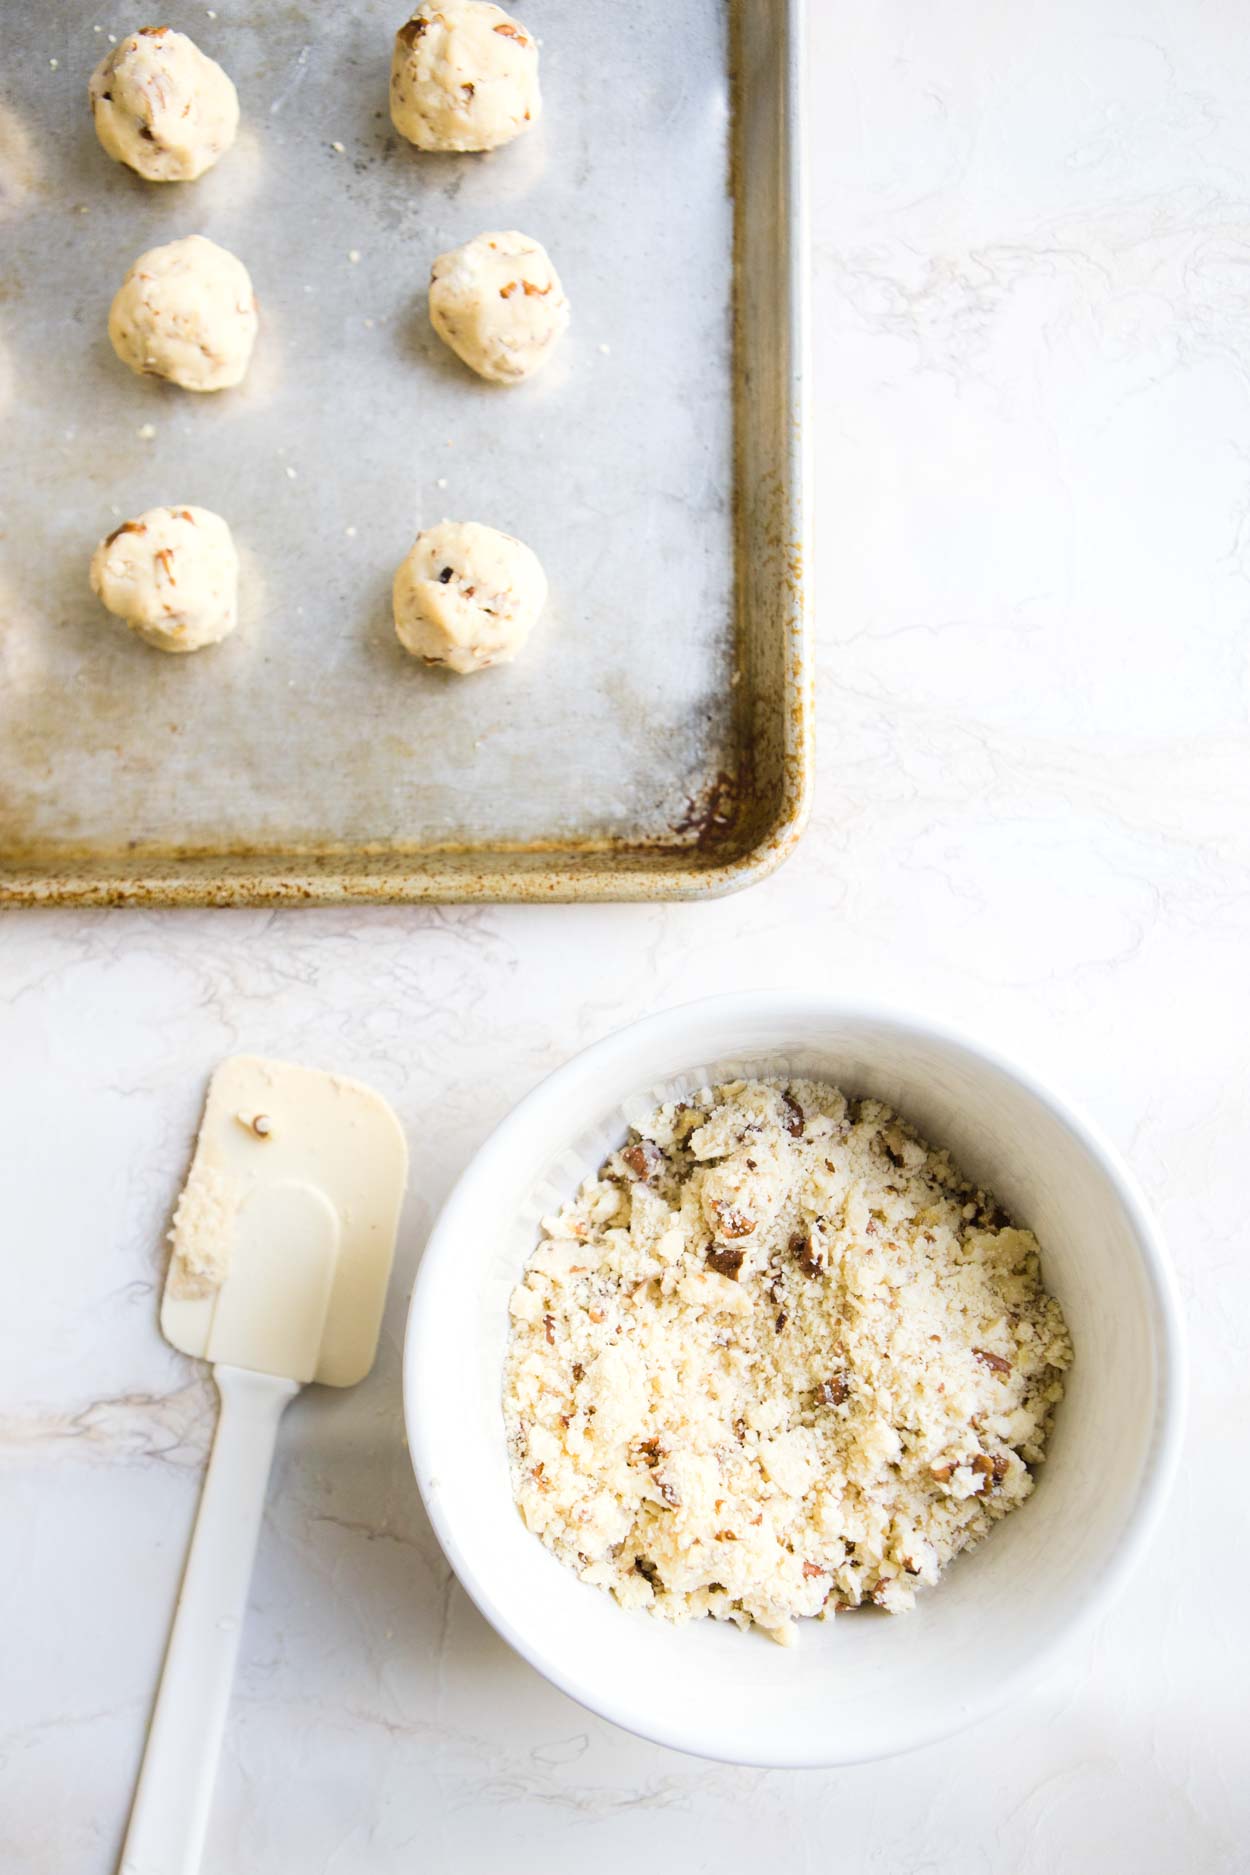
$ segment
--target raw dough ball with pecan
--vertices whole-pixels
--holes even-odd
[[[112,305],[107,330],[118,357],[136,373],[162,377],[190,390],[206,393],[239,384],[248,369],[258,325],[255,297],[247,270],[235,256],[202,236],[192,236],[146,251],[131,267]]]
[[[237,624],[238,561],[228,524],[216,514],[199,507],[154,508],[123,524],[99,543],[90,566],[90,585],[106,607],[149,643],[171,653],[189,652],[223,639]]]
[[[429,302],[431,322],[441,338],[469,367],[483,377],[501,383],[516,383],[538,371],[552,354],[569,323],[569,305],[547,253],[539,243],[514,231],[483,234],[438,258],[432,268]]]
[[[538,48],[528,32],[499,7],[483,0],[427,0],[396,33],[390,85],[391,116],[396,130],[421,149],[438,152],[467,152],[492,150],[512,140],[539,118]]]
[[[162,182],[192,180],[207,171],[234,142],[239,114],[237,94],[230,77],[187,36],[164,26],[146,27],[130,35],[108,53],[90,77],[88,94],[98,139],[109,156],[125,164],[147,180]]]
[[[547,581],[536,555],[519,540],[481,524],[444,521],[420,534],[394,577],[393,600],[396,631],[402,645],[409,653],[464,674],[512,660],[523,646],[546,601]]]

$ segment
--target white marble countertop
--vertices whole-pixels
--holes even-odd
[[[1247,1424],[1250,1291],[1240,1179],[1250,1151],[1245,1039],[1250,1025],[1250,400],[1250,35],[1231,0],[1056,0],[1046,8],[951,0],[855,7],[814,0],[812,53],[821,761],[815,816],[801,851],[775,879],[734,899],[695,907],[9,916],[0,921],[4,1530],[0,1865],[41,1875],[97,1875],[114,1867],[213,1419],[211,1386],[155,1332],[163,1233],[210,1066],[243,1046],[356,1072],[390,1096],[410,1132],[414,1174],[377,1372],[350,1401],[303,1396],[284,1424],[210,1837],[209,1872],[549,1871],[586,1857],[600,1875],[658,1867],[1037,1874],[1214,1875],[1250,1867],[1250,1749],[1243,1696],[1250,1618],[1235,1586],[1247,1536],[1235,1432]],[[459,1592],[423,1518],[403,1445],[397,1370],[408,1286],[430,1218],[466,1156],[516,1097],[574,1048],[646,1010],[702,991],[801,981],[899,998],[950,1014],[1023,1055],[1099,1118],[1129,1156],[1168,1229],[1191,1318],[1195,1395],[1183,1478],[1162,1538],[1084,1656],[991,1723],[902,1761],[828,1774],[747,1772],[705,1765],[637,1742],[575,1708],[512,1656]]]

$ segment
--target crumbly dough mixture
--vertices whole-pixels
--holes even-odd
[[[521,23],[488,0],[426,0],[396,33],[390,83],[390,111],[395,128],[417,147],[430,152],[477,152],[499,148],[532,126],[541,112],[537,44]]]
[[[206,238],[196,234],[146,251],[132,264],[112,304],[107,329],[117,356],[137,374],[159,376],[194,392],[211,392],[239,384],[247,372],[258,328],[257,306],[249,274],[240,259]]]
[[[431,321],[440,338],[477,374],[494,382],[512,384],[530,377],[548,361],[568,326],[570,311],[560,280],[543,245],[517,231],[486,232],[434,260],[428,299]]]
[[[169,1293],[179,1299],[199,1299],[217,1292],[229,1273],[230,1255],[236,1219],[247,1189],[242,1181],[212,1166],[199,1164],[197,1160],[179,1197],[168,1239],[173,1248],[168,1283]]]
[[[397,635],[405,650],[432,665],[442,665],[462,675],[512,661],[525,644],[548,596],[546,578],[537,556],[522,541],[480,523],[444,521],[421,533],[397,570],[393,582],[393,612]]]
[[[238,559],[229,526],[220,516],[199,506],[155,508],[122,523],[99,543],[90,564],[90,585],[103,604],[149,644],[170,653],[187,653],[222,640],[237,624]]]
[[[234,142],[240,112],[235,87],[225,71],[185,35],[166,26],[142,28],[119,42],[96,67],[89,82],[88,95],[98,138],[106,153],[151,182],[192,181],[209,169]]]
[[[1061,1310],[1042,1287],[1037,1240],[884,1106],[811,1081],[731,1082],[653,1112],[559,1214],[550,1218],[513,1297],[503,1400],[515,1498],[528,1527],[585,1580],[674,1621],[704,1614],[763,1629],[784,1645],[795,1639],[794,1621],[872,1603],[894,1613],[1029,1495],[1072,1350]]]

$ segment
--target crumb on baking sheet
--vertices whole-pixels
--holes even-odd
[[[1072,1349],[1059,1304],[1042,1287],[1037,1240],[885,1106],[812,1081],[733,1082],[658,1108],[544,1229],[513,1297],[503,1399],[514,1494],[524,1521],[561,1560],[622,1603],[677,1620],[708,1614],[792,1643],[796,1620],[871,1604],[895,1613],[912,1607],[916,1590],[1030,1495]]]

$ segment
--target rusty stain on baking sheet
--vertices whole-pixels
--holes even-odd
[[[799,7],[796,0],[730,0],[730,176],[733,200],[732,644],[707,636],[716,656],[705,677],[715,734],[683,721],[680,752],[658,742],[644,686],[629,686],[612,700],[638,749],[657,748],[655,798],[632,830],[625,814],[609,827],[573,823],[536,838],[473,837],[471,815],[464,830],[413,820],[413,838],[341,838],[332,817],[272,840],[246,837],[226,819],[181,840],[145,838],[140,813],[108,840],[89,834],[71,799],[48,829],[33,830],[20,800],[7,791],[0,747],[0,904],[68,903],[197,905],[708,898],[764,878],[792,851],[805,823],[812,775],[811,684],[806,577],[802,408],[804,396]],[[0,671],[16,678],[10,747],[47,795],[67,754],[20,705],[22,690],[52,681],[46,634],[99,660],[106,673],[77,718],[102,771],[126,777],[130,799],[159,798],[168,748],[194,746],[204,707],[220,709],[220,671],[240,684],[257,657],[259,681],[269,656],[245,637],[167,670],[122,635],[97,649],[81,565],[74,565],[40,605],[0,603]],[[360,761],[385,753],[398,789],[431,748],[419,709],[437,710],[456,693],[436,688],[418,693],[411,727],[393,717],[361,740]],[[412,680],[391,640],[380,573],[374,635],[363,649],[382,688]],[[67,443],[63,459],[90,489],[89,509],[107,519],[117,461],[85,459]],[[151,413],[163,435],[175,409],[161,388],[144,390],[134,429]],[[302,733],[324,707],[319,686],[292,701],[291,734]],[[384,123],[367,166],[401,164]],[[119,436],[118,455],[143,465],[152,446]],[[521,747],[515,764],[518,785],[533,787],[534,753]],[[146,738],[125,734],[142,693]],[[404,827],[406,797],[398,793],[390,819],[372,823]],[[101,178],[85,175],[72,184],[94,203]],[[440,475],[458,473],[456,452],[437,458]],[[241,776],[240,787],[264,789],[263,771]],[[473,748],[465,745],[461,763],[472,787]],[[179,488],[160,499],[191,498]]]
[[[700,794],[691,798],[685,812],[676,823],[675,834],[692,836],[696,845],[702,848],[722,841],[728,828],[734,823],[743,791],[738,780],[722,770],[707,784]]]

